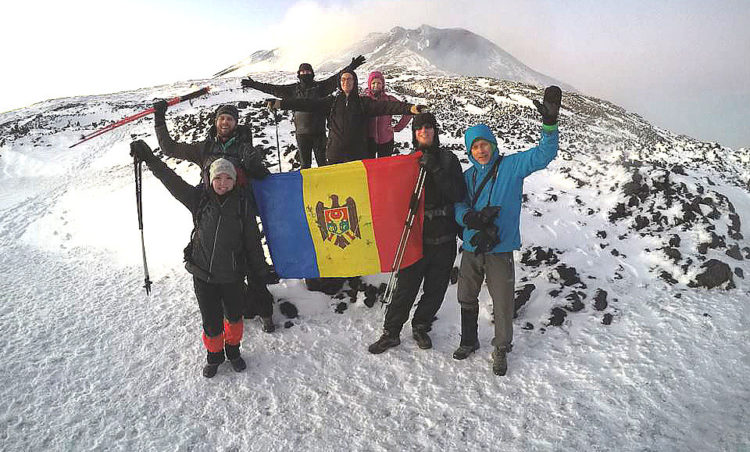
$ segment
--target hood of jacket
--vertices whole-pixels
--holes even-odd
[[[346,73],[352,74],[354,78],[354,86],[349,96],[351,98],[359,98],[359,84],[357,75],[355,71],[350,69],[346,69],[340,73],[338,79],[338,91],[340,95],[346,97],[346,95],[341,87],[341,76]]]
[[[380,79],[382,83],[383,87],[380,96],[383,96],[386,92],[386,88],[385,79],[383,75],[380,71],[374,71],[369,74],[367,83],[367,87],[363,93],[369,97],[375,98],[371,90],[371,84],[374,79]]]
[[[469,128],[465,133],[465,143],[467,155],[469,160],[476,169],[481,172],[492,167],[492,166],[500,157],[496,138],[489,127],[484,124],[479,124]],[[471,149],[472,144],[477,139],[482,139],[492,143],[492,156],[490,161],[486,164],[482,165],[472,156]]]

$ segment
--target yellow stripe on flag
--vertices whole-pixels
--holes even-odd
[[[316,252],[320,277],[353,276],[380,273],[381,267],[373,227],[368,184],[366,170],[361,161],[357,161],[301,171],[305,212]]]

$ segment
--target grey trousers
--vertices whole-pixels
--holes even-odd
[[[479,308],[478,296],[486,274],[487,286],[493,302],[495,337],[491,343],[500,350],[510,351],[512,347],[515,279],[513,252],[508,252],[489,254],[477,254],[464,250],[462,256],[460,267],[457,293],[457,297],[462,309],[478,312]]]

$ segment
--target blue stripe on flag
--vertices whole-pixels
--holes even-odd
[[[319,277],[319,272],[315,250],[304,210],[302,179],[300,172],[275,173],[262,180],[253,180],[253,188],[267,241],[275,268],[281,278],[310,278]]]

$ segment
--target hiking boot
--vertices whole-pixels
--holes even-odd
[[[275,330],[275,325],[273,321],[272,317],[263,317],[261,318],[262,326],[262,330],[267,333],[273,333]]]
[[[494,374],[498,376],[502,376],[506,375],[507,369],[507,361],[506,354],[507,354],[505,350],[495,349],[492,354],[493,362],[492,370]]]
[[[457,360],[461,360],[466,359],[469,355],[473,353],[480,348],[479,342],[478,341],[471,345],[461,345],[455,350],[453,354],[453,358]]]
[[[215,376],[217,372],[219,365],[220,364],[206,364],[203,368],[202,372],[204,377],[209,378],[211,378]]]
[[[432,342],[430,337],[426,331],[416,330],[413,333],[413,338],[416,342],[420,349],[432,349]]]
[[[396,346],[400,344],[400,337],[398,336],[393,337],[385,333],[375,342],[368,347],[368,351],[373,354],[379,354],[384,352],[388,349]]]
[[[217,372],[219,365],[224,362],[225,358],[224,350],[218,352],[207,352],[207,364],[203,368],[203,376],[207,378],[211,378],[215,376]]]
[[[232,367],[235,372],[241,372],[247,368],[246,363],[242,357],[238,357],[229,361]]]

